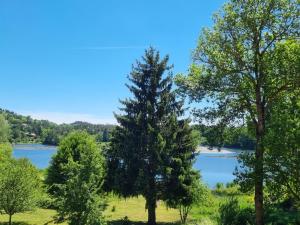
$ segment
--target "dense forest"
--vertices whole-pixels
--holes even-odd
[[[111,131],[114,127],[114,125],[106,124],[93,124],[85,122],[78,121],[70,124],[58,124],[51,122],[47,120],[38,120],[34,119],[29,116],[23,116],[8,110],[0,109],[0,114],[2,114],[7,121],[10,127],[10,141],[13,143],[41,143],[51,145],[58,145],[60,139],[65,135],[73,131],[79,130],[84,131],[92,135],[95,135],[98,142],[107,142]]]

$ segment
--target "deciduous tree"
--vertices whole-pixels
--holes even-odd
[[[26,159],[10,159],[5,162],[0,164],[0,210],[2,210],[9,215],[9,225],[11,225],[12,220],[12,216],[16,213],[32,210],[36,205],[41,195],[41,179],[38,170]]]
[[[230,0],[214,17],[214,26],[210,29],[204,29],[201,33],[197,47],[194,52],[193,61],[187,77],[181,76],[177,77],[178,84],[181,88],[182,92],[190,96],[192,100],[199,101],[205,99],[213,102],[212,106],[196,111],[197,115],[208,123],[210,120],[223,126],[227,124],[238,124],[248,118],[256,129],[256,141],[254,173],[256,224],[263,225],[263,212],[264,154],[265,148],[263,142],[266,131],[266,118],[270,116],[270,106],[276,102],[278,96],[299,87],[299,71],[295,70],[295,64],[290,63],[291,67],[289,71],[283,71],[275,65],[273,55],[281,43],[289,39],[297,39],[299,30],[299,6],[297,0]]]
[[[48,175],[46,181],[50,188],[50,192],[56,200],[59,213],[62,218],[67,218],[70,225],[96,225],[105,224],[104,218],[102,214],[105,208],[105,200],[102,188],[103,181],[105,174],[104,158],[100,149],[93,137],[84,132],[74,132],[71,133],[61,141],[57,154],[53,158],[48,171]]]

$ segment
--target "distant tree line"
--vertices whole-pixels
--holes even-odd
[[[85,131],[89,134],[95,136],[97,142],[108,142],[110,138],[110,134],[112,130],[115,126],[107,124],[94,124],[83,122],[78,121],[70,124],[58,124],[45,120],[38,120],[34,119],[29,116],[25,116],[17,114],[8,110],[0,109],[0,114],[4,116],[7,121],[10,128],[9,140],[13,143],[41,143],[51,145],[58,145],[61,138],[72,131]]]
[[[194,129],[199,131],[201,140],[201,144],[211,147],[217,147],[221,148],[222,147],[239,149],[248,150],[254,150],[255,146],[255,138],[253,133],[252,135],[252,130],[246,126],[229,126],[222,129],[218,126],[199,124],[193,126]]]

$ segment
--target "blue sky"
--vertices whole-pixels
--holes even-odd
[[[114,123],[113,111],[117,111],[120,105],[118,100],[130,95],[124,85],[127,81],[127,76],[130,72],[132,63],[143,55],[145,48],[152,46],[158,49],[162,54],[170,54],[170,63],[174,64],[174,74],[186,71],[191,61],[191,52],[196,45],[201,29],[212,25],[212,14],[221,7],[225,0],[202,1],[198,0],[108,0],[44,0],[0,0],[0,7],[0,98],[0,107],[41,119],[47,119],[59,123],[80,120],[97,123]]]

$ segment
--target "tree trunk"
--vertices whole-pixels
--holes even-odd
[[[263,219],[264,210],[263,207],[263,148],[262,143],[257,143],[256,147],[255,160],[256,160],[255,167],[255,203],[256,221],[256,225],[262,225],[264,224]],[[261,141],[262,140],[258,141],[261,142]]]
[[[146,202],[148,209],[148,225],[156,225],[156,198],[155,200],[154,196],[150,196],[147,200],[147,204]]]
[[[9,218],[9,225],[11,225],[12,219],[12,215],[10,213]]]
[[[265,123],[264,106],[263,102],[261,102],[260,94],[259,93],[257,100],[257,113],[258,117],[256,127],[256,141],[255,162],[255,166],[254,170],[255,176],[255,205],[256,221],[256,225],[264,225],[264,219],[263,221],[264,215],[263,194],[263,185],[264,175],[263,166],[264,162],[263,158],[264,156],[264,151],[263,138],[265,130]]]

